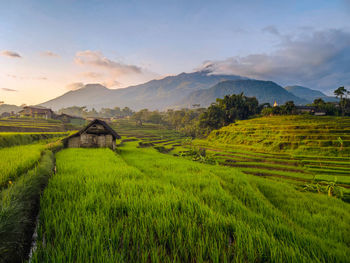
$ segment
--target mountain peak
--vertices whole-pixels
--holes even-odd
[[[91,84],[87,84],[85,85],[81,88],[78,90],[85,89],[89,89],[93,90],[92,89],[96,90],[101,89],[109,89],[107,88],[101,84],[99,83],[89,83]]]

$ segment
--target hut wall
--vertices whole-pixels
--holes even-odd
[[[68,140],[68,148],[79,148],[80,146],[80,138],[78,135],[77,137],[73,137],[69,139]]]
[[[97,141],[98,147],[106,147],[106,137],[105,135],[101,135],[97,137]]]

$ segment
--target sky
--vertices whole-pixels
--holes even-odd
[[[331,94],[334,89],[340,86],[350,87],[350,0],[298,0],[290,1],[276,0],[266,1],[260,0],[230,1],[218,0],[214,1],[174,0],[147,1],[125,0],[114,1],[104,0],[22,0],[2,1],[0,12],[0,101],[10,104],[38,104],[58,96],[70,90],[77,89],[88,83],[100,83],[110,88],[122,88],[170,75],[210,68],[212,74],[234,74],[258,79],[271,80],[283,86],[290,85],[301,85]]]

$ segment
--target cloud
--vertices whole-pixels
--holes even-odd
[[[59,57],[59,55],[51,51],[45,51],[41,53],[42,56],[51,57]]]
[[[0,52],[0,55],[9,57],[14,58],[21,58],[21,55],[16,52],[7,50],[4,50]]]
[[[38,77],[33,77],[23,76],[19,76],[12,74],[6,74],[7,77],[15,79],[26,80],[47,80],[47,77],[40,76]]]
[[[262,32],[265,32],[270,33],[270,34],[279,36],[280,34],[276,27],[272,25],[265,27],[262,29]]]
[[[17,92],[17,90],[8,88],[2,88],[3,91],[13,92]]]
[[[121,85],[121,83],[115,80],[107,80],[103,82],[102,81],[102,85],[108,88],[114,87],[116,86],[120,87]]]
[[[92,72],[84,72],[80,74],[83,77],[89,78],[91,79],[95,79],[102,78],[104,75],[102,73]]]
[[[284,85],[298,84],[326,91],[330,91],[339,86],[350,86],[350,32],[342,30],[337,30],[331,29],[322,31],[308,31],[293,37],[287,36],[280,36],[280,42],[276,50],[268,54],[251,54],[247,56],[235,56],[224,60],[212,61],[205,61],[200,69],[210,70],[214,74],[232,74],[261,79],[272,80]]]
[[[77,90],[83,87],[85,85],[81,82],[74,82],[76,83],[72,83],[66,86],[66,90],[67,89],[72,91]]]
[[[111,60],[105,57],[102,53],[98,51],[93,51],[88,50],[84,51],[81,51],[76,53],[75,60],[76,63],[80,65],[88,65],[100,68],[106,69],[112,71],[115,75],[116,76],[120,75],[135,74],[141,74],[142,72],[141,68],[137,66],[133,65],[130,65],[114,61]]]

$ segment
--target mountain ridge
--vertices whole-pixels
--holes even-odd
[[[318,91],[299,86],[288,86],[284,88],[272,81],[257,80],[235,75],[216,75],[212,74],[208,71],[199,71],[190,73],[181,73],[177,75],[149,81],[149,82],[120,89],[109,89],[100,84],[87,84],[83,87],[77,90],[68,91],[64,94],[53,99],[38,105],[58,110],[72,106],[85,106],[89,109],[94,108],[99,111],[101,108],[128,107],[134,110],[139,110],[145,108],[152,110],[163,110],[171,108],[191,107],[194,104],[201,104],[202,107],[208,106],[218,98],[228,94],[239,93],[243,92],[245,96],[256,97],[261,104],[267,102],[271,104],[276,100],[278,104],[282,104],[288,101],[292,100],[298,105],[310,103],[314,100],[309,97],[300,97],[287,90],[290,89],[293,91],[303,89],[303,93],[326,96],[321,98],[331,98]]]
[[[288,101],[292,100],[296,104],[303,104],[307,103],[307,101],[294,95],[286,90],[282,87],[272,81],[268,81],[248,79],[249,80],[230,80],[221,82],[215,85],[211,88],[206,90],[202,90],[196,91],[190,94],[181,104],[186,105],[201,104],[202,107],[207,107],[218,98],[222,98],[228,94],[239,94],[243,92],[244,95],[248,97],[256,97],[260,104],[265,103],[269,103],[272,105],[275,100],[278,104],[282,104]]]

